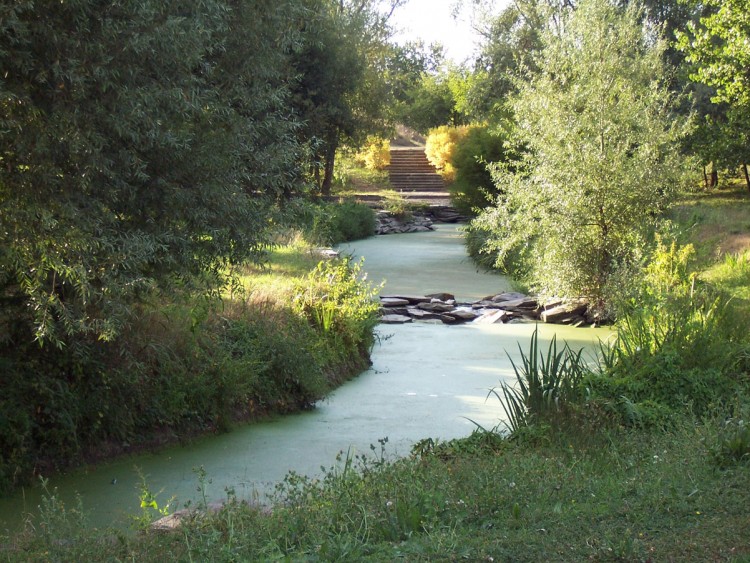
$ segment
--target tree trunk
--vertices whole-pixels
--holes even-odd
[[[719,182],[718,176],[718,172],[714,167],[711,171],[710,178],[710,183],[709,187],[711,188],[715,188],[717,187]]]
[[[338,140],[333,134],[329,139],[325,150],[324,167],[324,175],[321,187],[321,195],[325,197],[330,196],[333,179],[334,166],[336,149],[337,149]]]
[[[746,188],[747,186],[748,191],[750,191],[750,176],[748,172],[748,167],[747,163],[743,163],[742,166],[743,171],[746,183]]]
[[[709,180],[708,175],[706,170],[706,166],[704,164],[703,169],[704,188],[707,190],[709,187]]]

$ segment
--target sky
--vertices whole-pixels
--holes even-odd
[[[442,43],[446,50],[446,55],[455,62],[459,63],[471,57],[477,47],[478,35],[472,30],[470,22],[471,10],[468,5],[462,10],[457,21],[452,16],[452,11],[457,0],[408,0],[407,4],[397,9],[392,16],[391,22],[394,28],[402,30],[393,37],[397,43],[403,43],[410,40],[422,39],[426,45],[436,42]]]

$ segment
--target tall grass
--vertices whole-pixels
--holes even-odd
[[[530,340],[528,354],[524,353],[519,344],[522,363],[518,364],[509,356],[516,378],[516,385],[501,383],[500,390],[493,389],[489,392],[500,400],[506,419],[505,423],[512,436],[517,434],[522,427],[539,422],[555,423],[565,409],[581,401],[584,395],[581,384],[587,369],[582,359],[583,348],[574,352],[566,343],[559,351],[555,334],[545,352],[539,350],[538,339],[538,329],[535,329]]]

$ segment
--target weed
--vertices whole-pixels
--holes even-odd
[[[750,408],[747,403],[743,401],[736,405],[734,414],[718,424],[718,430],[714,443],[710,445],[709,451],[712,459],[716,465],[722,468],[727,468],[742,463],[750,465]]]
[[[581,383],[586,371],[585,365],[581,358],[583,350],[574,351],[566,344],[559,352],[555,335],[551,341],[546,354],[538,350],[538,329],[535,329],[531,337],[528,354],[519,348],[521,355],[521,364],[517,365],[509,355],[516,379],[516,387],[503,382],[500,387],[500,391],[492,389],[489,394],[496,396],[500,401],[506,417],[505,424],[512,435],[517,434],[522,427],[532,425],[537,422],[553,422],[565,408],[582,400],[584,396]]]

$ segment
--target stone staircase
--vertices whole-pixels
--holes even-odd
[[[406,199],[431,201],[436,200],[449,200],[449,194],[444,181],[427,159],[423,147],[392,147],[390,153],[391,162],[389,168],[389,174],[390,182],[394,190],[401,192]]]

